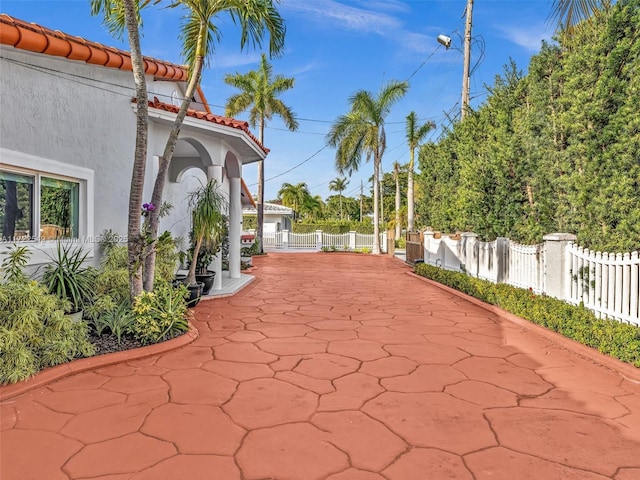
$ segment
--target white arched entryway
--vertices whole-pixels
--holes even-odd
[[[241,188],[241,163],[235,153],[216,144],[215,152],[209,152],[203,143],[193,138],[180,138],[177,143],[168,173],[168,180],[172,187],[174,199],[179,202],[182,197],[185,203],[190,188],[197,186],[194,179],[204,177],[208,180],[215,179],[220,185],[228,200],[228,209],[226,213],[229,220],[229,278],[234,279],[241,278],[240,259],[242,219]],[[213,291],[223,289],[222,255],[218,254],[209,268],[216,272]],[[184,222],[189,222],[186,205],[182,204],[178,209],[178,215],[185,218],[178,219],[181,225],[180,235],[188,240],[188,230],[185,237]],[[193,169],[200,170],[200,174],[195,174]]]

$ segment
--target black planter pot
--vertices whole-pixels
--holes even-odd
[[[186,283],[187,275],[185,274],[177,274],[174,276],[174,280],[172,281],[172,285],[175,287],[179,286],[180,284],[184,284]]]
[[[204,285],[202,282],[198,282],[195,284],[186,285],[189,291],[189,296],[187,299],[187,307],[192,308],[196,306],[199,302],[201,298]]]
[[[204,285],[202,293],[203,295],[207,295],[210,291],[214,283],[216,272],[208,270],[206,274],[196,274],[196,282],[202,282]]]

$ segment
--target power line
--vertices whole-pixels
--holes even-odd
[[[279,174],[264,180],[265,182],[273,180],[282,176],[298,168],[312,159],[316,156],[322,151],[329,146],[326,143],[324,146],[309,157],[296,165],[285,171]],[[257,182],[250,185],[248,186],[256,186]]]

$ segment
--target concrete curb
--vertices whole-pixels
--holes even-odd
[[[405,272],[410,276],[455,295],[488,311],[535,334],[553,342],[557,345],[570,351],[582,357],[616,372],[624,378],[633,383],[640,384],[640,370],[632,365],[601,353],[594,349],[569,338],[538,325],[504,310],[497,306],[488,304],[476,298],[412,272]]]
[[[111,353],[75,360],[43,370],[32,377],[22,382],[0,386],[0,402],[28,392],[34,389],[75,374],[129,361],[141,359],[158,354],[168,352],[193,343],[199,337],[199,332],[191,322],[190,327],[186,333],[178,337],[159,343],[135,349]]]

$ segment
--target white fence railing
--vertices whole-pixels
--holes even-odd
[[[354,231],[342,234],[331,234],[320,231],[305,233],[294,233],[286,230],[278,232],[263,232],[263,244],[265,249],[290,250],[307,250],[318,251],[324,248],[334,248],[338,250],[353,250],[366,248],[371,249],[373,245],[374,234],[361,234]],[[380,245],[381,251],[386,252],[386,232],[380,233]]]
[[[501,237],[492,242],[480,242],[474,233],[464,233],[455,239],[448,236],[437,238],[434,232],[426,231],[424,235],[424,262],[450,270],[463,271],[472,276],[498,283],[505,283],[522,288],[530,289],[536,293],[549,295],[576,304],[582,303],[600,316],[640,325],[640,260],[638,252],[619,254],[595,252],[574,245],[575,236],[564,234],[545,235],[543,244],[533,245],[522,245]]]
[[[567,300],[573,303],[582,303],[588,308],[603,316],[638,324],[640,291],[639,286],[640,262],[638,252],[619,254],[596,252],[571,244],[567,247],[568,259],[567,265],[570,278],[567,290]]]

